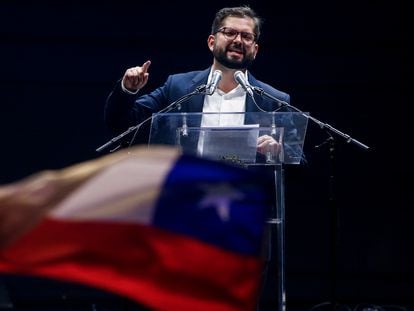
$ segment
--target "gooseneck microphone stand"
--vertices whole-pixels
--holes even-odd
[[[205,93],[208,87],[204,84],[199,86],[193,91],[189,93],[184,95],[164,108],[157,112],[157,114],[164,113],[168,112],[177,107],[179,111],[181,108],[181,104],[183,103],[193,96],[199,94]],[[117,142],[124,137],[135,131],[135,135],[140,127],[147,122],[153,118],[153,115],[150,116],[138,124],[127,129],[126,131],[115,137],[96,149],[97,152],[100,152]],[[119,147],[117,147],[111,151],[116,151]],[[131,146],[133,139],[130,144]]]
[[[328,124],[320,121],[317,119],[311,116],[306,114],[302,111],[294,106],[293,106],[288,103],[277,98],[266,92],[261,88],[253,86],[250,87],[258,94],[262,96],[264,96],[278,103],[280,106],[279,108],[283,107],[288,107],[300,113],[305,117],[314,122],[322,129],[326,129],[344,138],[347,143],[353,143],[357,145],[365,150],[367,150],[370,148],[368,146],[362,143],[348,135],[342,132]]]
[[[337,207],[335,204],[334,195],[334,162],[335,140],[331,133],[334,133],[343,138],[348,143],[352,143],[365,150],[369,150],[369,147],[348,135],[342,132],[328,124],[320,121],[288,103],[277,98],[266,92],[261,88],[250,85],[251,89],[256,93],[262,96],[266,97],[279,104],[279,106],[276,111],[283,107],[287,107],[302,114],[303,116],[317,124],[321,129],[325,129],[329,137],[322,143],[314,148],[320,148],[326,145],[328,146],[329,154],[329,194],[328,201],[332,214],[332,250],[331,283],[331,299],[332,309],[336,311],[336,305],[337,265],[338,238],[339,220],[339,215]],[[282,224],[279,234],[283,235],[280,242],[283,245],[284,228]],[[284,271],[281,271],[282,282],[284,277]],[[280,262],[284,262],[283,254]]]

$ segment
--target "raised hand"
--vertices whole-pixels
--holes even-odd
[[[148,69],[151,63],[151,61],[147,60],[142,66],[138,66],[127,69],[123,77],[123,78],[122,82],[124,87],[128,90],[132,92],[135,92],[142,88],[146,85],[149,76]]]

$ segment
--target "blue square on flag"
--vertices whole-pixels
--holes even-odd
[[[177,162],[166,179],[158,201],[153,224],[162,228],[193,237],[205,242],[227,250],[243,254],[256,256],[260,253],[261,241],[265,220],[271,205],[271,198],[273,181],[269,180],[268,176],[242,168],[218,162],[186,156],[182,156]]]

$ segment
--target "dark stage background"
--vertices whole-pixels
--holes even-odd
[[[325,131],[310,122],[305,143],[306,164],[286,168],[286,278],[288,308],[309,308],[335,300],[342,305],[356,309],[374,305],[386,308],[412,307],[414,302],[414,258],[412,254],[412,204],[409,186],[412,178],[411,151],[411,96],[407,88],[412,83],[411,58],[408,48],[409,26],[405,16],[409,10],[398,1],[255,1],[250,3],[265,20],[258,57],[251,71],[257,78],[291,94],[293,105],[369,146],[370,150],[366,151],[336,135],[333,154],[327,147],[313,148],[328,138]],[[0,8],[0,126],[1,143],[0,184],[12,182],[44,169],[57,169],[100,156],[94,150],[112,137],[103,124],[103,106],[108,93],[127,68],[151,59],[150,80],[145,90],[150,91],[164,82],[168,74],[207,68],[212,60],[206,42],[214,14],[220,7],[244,4],[238,1],[178,2],[144,1],[1,1]],[[81,309],[90,310],[125,310],[134,308],[131,303],[100,292],[74,285],[41,280],[0,276],[0,306],[6,309],[10,301],[16,309],[39,310]]]

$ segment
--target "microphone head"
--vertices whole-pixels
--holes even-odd
[[[218,85],[218,84],[222,77],[222,71],[220,70],[215,70],[212,75],[210,83],[208,87],[208,91],[207,93],[208,95],[212,95],[215,91]]]
[[[242,71],[238,70],[239,71],[235,71],[234,74],[234,79],[238,82],[241,80],[239,79],[244,79],[244,73]]]
[[[249,96],[253,97],[253,92],[252,88],[245,78],[245,74],[241,71],[239,70],[234,73],[234,77],[235,81],[239,83],[248,94]]]
[[[221,80],[222,76],[222,71],[220,70],[215,70],[213,73],[211,80],[211,85],[213,85],[217,86],[218,82]]]
[[[222,75],[222,71],[217,69],[213,72],[213,76],[214,74],[219,75],[220,79]]]

